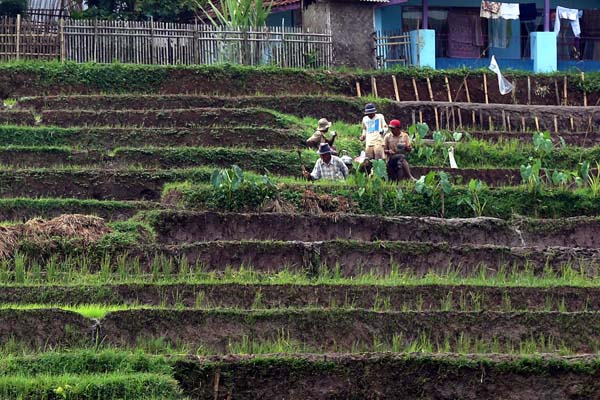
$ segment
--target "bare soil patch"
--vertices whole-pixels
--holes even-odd
[[[404,398],[479,400],[497,398],[517,400],[596,398],[600,396],[596,358],[591,356],[566,358],[538,357],[533,361],[507,356],[493,356],[443,355],[435,356],[417,355],[372,354],[356,355],[328,354],[324,355],[272,356],[236,356],[201,358],[178,361],[175,365],[175,375],[186,394],[194,398],[206,398],[225,399],[229,396],[241,399],[278,399],[285,398],[290,400],[359,398],[364,399],[398,398],[399,393]],[[523,368],[523,363],[529,364],[530,368]]]

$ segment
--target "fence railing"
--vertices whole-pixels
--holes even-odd
[[[375,44],[377,65],[378,69],[385,69],[400,65],[405,66],[412,65],[410,43],[410,38],[409,34],[395,31],[377,31],[375,38]]]
[[[214,64],[226,62],[249,65],[276,65],[284,67],[330,67],[333,62],[332,38],[330,33],[315,33],[292,27],[268,27],[253,29],[218,28],[209,25],[164,23],[151,21],[138,22],[134,21],[61,20],[41,24],[18,17],[16,19],[0,18],[0,60],[26,58],[56,58],[64,61],[109,63],[113,62],[168,65],[177,64]]]

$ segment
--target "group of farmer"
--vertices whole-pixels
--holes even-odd
[[[359,139],[365,143],[365,151],[357,160],[363,170],[369,171],[371,167],[371,160],[386,160],[388,176],[391,180],[414,179],[410,171],[409,165],[406,159],[406,154],[412,150],[410,139],[407,133],[401,129],[401,122],[397,119],[393,119],[388,126],[383,115],[378,113],[374,104],[370,103],[365,106],[362,122],[362,134]],[[308,147],[316,149],[320,157],[315,164],[311,173],[304,169],[303,173],[305,178],[311,180],[327,179],[334,180],[346,179],[352,166],[353,159],[347,155],[339,157],[334,144],[337,134],[334,132],[328,133],[332,124],[327,119],[323,118],[318,121],[317,131],[306,141]]]

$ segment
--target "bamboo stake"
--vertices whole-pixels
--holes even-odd
[[[360,82],[356,81],[356,87],[357,95],[359,98],[362,97],[361,86],[360,87]]]
[[[392,75],[393,86],[394,88],[395,97],[397,102],[400,102],[400,98],[398,86],[396,76],[394,75]]]
[[[522,132],[525,132],[526,130],[525,116],[524,118],[522,115],[521,120],[522,128]]]
[[[415,78],[413,76],[412,81],[415,97],[417,102],[420,101],[419,96],[418,90]],[[422,123],[423,123],[423,114],[421,110],[419,110],[419,122]]]
[[[531,105],[531,79],[529,75],[527,78],[527,89],[528,89],[527,93],[528,97],[527,104],[530,105]]]
[[[512,128],[510,119],[510,115],[507,115],[507,119],[508,129],[509,133],[512,133]]]
[[[556,103],[557,105],[561,105],[560,96],[560,91],[559,91],[557,79],[554,79],[555,91],[556,99]]]
[[[431,82],[429,77],[426,78],[426,79],[430,100],[431,102],[435,102],[432,89]],[[436,130],[440,131],[440,125],[438,108],[434,107],[435,122],[436,126]]]
[[[420,101],[419,96],[418,90],[415,78],[413,76],[412,81],[413,87],[416,101]]]
[[[485,103],[488,104],[489,104],[488,88],[487,77],[487,76],[484,72],[483,77],[484,85]],[[488,115],[488,118],[489,128],[491,132],[493,124],[491,115],[492,114]]]
[[[568,99],[567,82],[567,78],[565,75],[563,83],[563,105],[566,106],[568,105]]]
[[[504,131],[506,131],[507,127],[506,129],[506,111],[504,110],[502,110],[502,126]]]
[[[445,84],[447,91],[448,99],[449,103],[453,103],[452,95],[450,86],[449,81],[447,76],[444,76]],[[456,127],[456,113],[455,115],[454,107],[451,107],[451,113],[454,127]],[[460,115],[459,118],[459,124],[462,125],[460,121]]]
[[[20,57],[20,53],[21,31],[21,16],[22,15],[18,14],[16,20],[16,58],[18,61]]]
[[[588,107],[587,94],[584,88],[583,95],[584,103],[584,107]],[[582,70],[581,75],[581,77],[582,85],[585,81],[585,74]]]
[[[215,373],[213,388],[213,392],[214,398],[216,400],[218,399],[219,392],[220,374],[220,370],[218,367]]]
[[[554,127],[555,133],[559,134],[558,133],[558,116],[556,115],[554,115]]]
[[[471,99],[470,94],[468,83],[465,77],[464,79],[464,83],[466,94],[468,104],[469,103],[471,103]],[[476,119],[475,112],[473,109],[471,113],[472,117],[472,126],[475,127],[476,123]]]
[[[535,115],[534,118],[536,128],[536,132],[540,132],[540,130],[539,119],[537,115]]]
[[[416,117],[414,109],[412,112],[412,125],[415,125],[416,123]]]
[[[371,79],[373,95],[377,98],[378,96],[377,84],[376,79],[373,75],[371,78]]]

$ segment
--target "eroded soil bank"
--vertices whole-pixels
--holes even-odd
[[[546,311],[600,311],[600,288],[564,287],[535,288],[531,287],[513,287],[428,285],[410,286],[351,285],[345,284],[328,285],[256,284],[240,284],[216,283],[212,284],[131,284],[95,286],[54,286],[4,287],[0,293],[0,301],[4,303],[35,304],[56,304],[71,305],[95,303],[110,304],[142,304],[150,306],[254,309],[273,308],[336,307],[393,311],[410,310],[435,311],[443,308],[459,311],[511,311],[515,310]]]
[[[160,242],[167,244],[188,243],[218,240],[273,240],[296,241],[320,241],[340,239],[364,241],[419,241],[436,243],[443,242],[453,245],[474,244],[494,244],[500,246],[526,246],[543,247],[554,246],[596,248],[600,246],[600,220],[592,217],[579,217],[556,220],[525,220],[513,222],[491,218],[453,219],[444,219],[428,217],[387,217],[341,214],[317,216],[272,213],[252,214],[234,214],[207,212],[162,211],[143,214],[141,218],[147,220],[155,229]]]
[[[328,354],[327,355],[266,357],[240,356],[181,360],[174,365],[175,375],[185,392],[194,399],[279,399],[284,398],[292,400],[319,399],[380,399],[384,398],[429,399],[466,399],[471,400],[494,399],[533,400],[541,399],[590,399],[600,397],[600,388],[597,358],[593,357],[523,359],[505,356],[464,356],[448,355],[438,356],[377,354],[368,354],[359,356]]]

